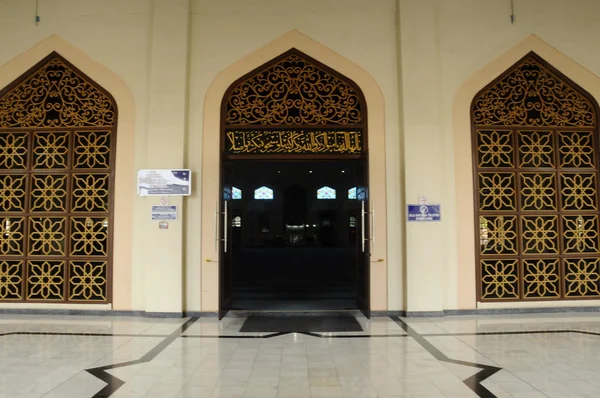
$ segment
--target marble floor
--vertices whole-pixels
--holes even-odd
[[[335,332],[240,332],[245,318],[228,317],[219,322],[214,318],[158,319],[150,318],[64,316],[0,315],[0,398],[144,397],[149,398],[219,397],[236,398],[319,398],[338,397],[361,398],[410,397],[600,397],[600,318],[598,313],[561,314],[546,315],[468,316],[438,318],[356,317],[363,331]]]

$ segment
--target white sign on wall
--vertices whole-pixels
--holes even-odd
[[[139,170],[138,173],[137,189],[140,196],[187,196],[191,194],[191,171],[188,169],[163,169],[161,170]]]

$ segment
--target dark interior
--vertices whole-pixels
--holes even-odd
[[[224,163],[223,185],[226,191],[231,190],[228,208],[231,213],[230,254],[232,277],[232,309],[247,310],[344,310],[357,308],[357,262],[361,254],[360,237],[361,192],[364,198],[364,170],[360,161],[235,161]]]

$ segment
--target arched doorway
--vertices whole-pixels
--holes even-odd
[[[0,206],[0,271],[2,275],[0,286],[0,300],[5,301],[36,302],[112,303],[111,277],[112,273],[113,195],[117,116],[117,106],[111,95],[57,53],[53,52],[0,92],[0,180],[4,196]]]
[[[503,301],[566,300],[600,297],[600,271],[598,191],[598,105],[590,95],[534,53],[529,53],[476,95],[471,108],[476,231],[477,275],[477,301]]]
[[[292,49],[243,76],[231,85],[223,98],[221,110],[221,174],[222,195],[220,203],[220,310],[222,316],[228,309],[358,309],[369,310],[369,212],[367,181],[367,144],[366,103],[358,86],[352,81],[296,49]],[[331,294],[335,281],[343,281],[346,274],[350,293],[334,305]],[[340,272],[333,271],[328,278],[327,267],[341,266]],[[273,294],[274,287],[279,293],[294,291],[293,297]],[[348,191],[359,189],[360,194],[351,196]],[[361,234],[352,234],[349,230],[358,228]],[[351,227],[350,218],[357,220]]]

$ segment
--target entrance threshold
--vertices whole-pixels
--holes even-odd
[[[283,317],[296,317],[301,316],[312,317],[319,316],[323,317],[342,316],[362,316],[361,310],[356,309],[351,310],[320,310],[316,311],[312,310],[283,310],[279,311],[265,310],[230,310],[227,315],[227,317],[240,318],[246,318],[252,316]]]

